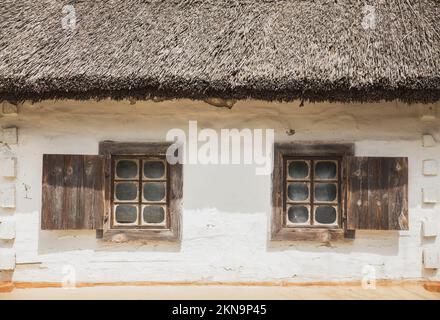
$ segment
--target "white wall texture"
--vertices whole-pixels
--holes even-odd
[[[440,248],[440,236],[425,238],[421,232],[422,220],[426,218],[438,226],[440,221],[440,204],[422,202],[422,187],[440,189],[440,175],[423,175],[423,160],[430,159],[440,161],[440,117],[422,120],[423,106],[393,103],[359,104],[307,104],[300,108],[298,103],[267,103],[256,101],[238,102],[232,110],[213,107],[201,102],[182,101],[141,102],[131,105],[126,101],[105,101],[96,102],[50,101],[35,104],[25,103],[18,108],[18,115],[0,117],[0,123],[3,128],[14,125],[18,127],[18,145],[0,145],[0,157],[17,157],[16,179],[0,177],[0,188],[16,187],[16,208],[0,208],[0,221],[15,221],[15,240],[0,240],[0,251],[16,253],[16,270],[0,272],[0,280],[11,279],[18,281],[63,281],[69,272],[75,271],[76,281],[99,282],[128,281],[324,281],[361,279],[365,270],[374,270],[378,279],[424,278],[434,280],[440,279],[440,273],[434,269],[424,269],[422,261],[423,248]],[[301,242],[269,242],[269,231],[271,176],[256,176],[253,165],[185,165],[184,170],[184,192],[183,235],[181,244],[147,243],[110,243],[97,240],[94,231],[41,231],[39,225],[41,201],[42,153],[97,154],[99,140],[133,141],[163,141],[168,130],[172,128],[187,129],[189,120],[197,120],[200,128],[274,128],[276,141],[324,141],[355,142],[356,155],[375,156],[409,156],[409,231],[357,232],[355,240],[329,243]],[[437,142],[434,147],[422,147],[422,134],[431,134]],[[287,129],[293,129],[297,132],[292,136],[286,134]]]

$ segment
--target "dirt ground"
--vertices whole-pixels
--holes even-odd
[[[408,284],[406,285],[378,286],[374,289],[364,289],[360,286],[294,286],[290,287],[242,286],[121,286],[87,287],[69,289],[65,288],[38,288],[26,289],[16,288],[10,293],[0,293],[0,300],[9,299],[178,299],[294,299],[393,299],[433,299],[440,300],[440,293],[427,291],[421,284]]]

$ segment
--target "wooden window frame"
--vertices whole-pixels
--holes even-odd
[[[352,230],[348,231],[346,227],[346,191],[344,161],[345,156],[354,156],[354,143],[346,143],[306,142],[296,143],[274,143],[274,167],[272,175],[272,206],[271,229],[271,240],[285,240],[324,241],[337,240],[354,237]],[[287,160],[301,158],[334,159],[339,159],[339,188],[338,192],[339,202],[338,204],[340,208],[338,226],[331,226],[327,227],[315,226],[287,227],[285,220],[285,198],[286,172]]]
[[[114,173],[113,162],[113,158],[120,158],[126,156],[127,159],[134,158],[165,158],[170,142],[124,142],[104,141],[99,143],[99,154],[105,157],[104,166],[105,176],[104,180],[105,190],[105,204],[103,230],[97,231],[97,237],[101,239],[121,242],[131,240],[140,240],[181,241],[182,209],[183,175],[183,165],[178,163],[171,165],[166,161],[166,178],[167,182],[166,199],[167,212],[166,213],[166,227],[156,227],[152,226],[138,227],[129,227],[113,226],[112,221],[113,199],[113,177]]]

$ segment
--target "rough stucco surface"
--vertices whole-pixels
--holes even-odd
[[[430,148],[422,147],[421,136],[428,131],[440,142],[439,120],[421,122],[419,112],[421,107],[393,103],[368,105],[308,104],[299,109],[299,102],[284,104],[254,102],[238,102],[231,111],[185,100],[131,105],[127,102],[47,102],[20,106],[18,117],[0,117],[1,126],[15,125],[19,126],[19,145],[1,147],[1,155],[14,155],[18,158],[16,179],[17,197],[16,210],[0,209],[0,219],[16,219],[16,240],[1,243],[1,248],[11,248],[16,251],[17,266],[14,272],[0,273],[0,279],[12,279],[18,281],[62,281],[67,271],[74,267],[77,281],[105,282],[120,281],[315,281],[348,280],[361,279],[363,269],[367,264],[375,268],[377,278],[424,278],[434,280],[440,279],[439,272],[424,270],[422,264],[422,248],[440,245],[440,239],[424,239],[421,235],[421,219],[428,217],[440,222],[439,204],[423,205],[421,194],[422,187],[440,186],[440,176],[426,177],[422,175],[422,163],[424,159],[440,159],[440,144]],[[97,154],[100,140],[139,141],[154,141],[163,140],[168,129],[179,127],[187,130],[189,120],[197,120],[200,128],[274,128],[276,141],[318,140],[355,142],[356,155],[375,156],[409,156],[409,231],[391,232],[358,232],[355,240],[350,242],[319,243],[303,242],[272,243],[268,242],[271,182],[270,176],[255,176],[254,166],[217,166],[187,165],[184,169],[184,192],[183,237],[181,244],[137,243],[120,244],[106,243],[96,240],[94,231],[40,231],[39,220],[41,201],[41,166],[43,153]],[[296,134],[290,137],[284,132],[288,129],[296,129]],[[2,186],[12,181],[0,178]]]

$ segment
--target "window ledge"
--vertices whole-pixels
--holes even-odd
[[[271,240],[276,241],[314,241],[323,242],[341,240],[348,239],[354,239],[354,234],[351,232],[345,232],[344,229],[338,229],[316,228],[283,228],[278,231],[273,233]]]
[[[161,230],[139,230],[141,229],[125,230],[112,229],[108,230],[105,230],[102,237],[102,241],[120,242],[137,241],[145,241],[149,240],[154,241],[169,241],[180,242],[180,237],[176,233],[169,229]]]

